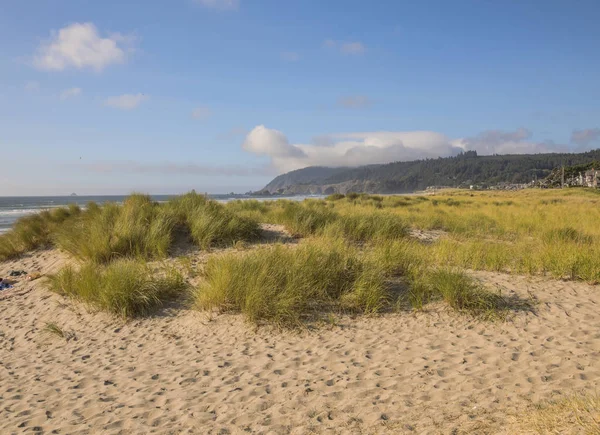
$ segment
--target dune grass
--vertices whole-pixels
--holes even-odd
[[[201,248],[206,249],[213,247],[231,246],[238,242],[249,242],[257,239],[260,235],[260,227],[258,221],[252,217],[238,213],[240,209],[252,209],[240,204],[237,211],[192,192],[171,200],[166,206],[167,212],[174,217],[180,228],[185,228],[194,242]],[[256,204],[249,204],[255,207]]]
[[[469,269],[531,274],[545,274],[557,278],[600,282],[600,207],[600,195],[592,190],[574,189],[558,191],[484,192],[451,191],[433,196],[381,196],[361,194],[334,195],[326,200],[286,201],[235,201],[224,205],[192,192],[162,204],[155,203],[146,195],[133,194],[122,204],[88,205],[84,212],[75,207],[54,210],[21,219],[10,232],[0,238],[0,260],[11,258],[36,247],[54,244],[79,259],[97,265],[84,265],[80,272],[64,271],[64,278],[77,282],[115,280],[110,268],[125,259],[148,260],[163,259],[169,256],[176,237],[186,236],[202,249],[236,246],[236,253],[209,259],[204,283],[196,294],[197,305],[202,308],[241,311],[254,321],[268,320],[283,324],[295,323],[317,311],[316,307],[372,313],[387,309],[395,303],[389,289],[389,280],[401,276],[409,285],[409,305],[418,309],[435,300],[445,301],[452,309],[481,317],[507,309],[503,298],[480,287],[459,269]],[[259,222],[283,224],[294,236],[309,238],[295,250],[280,247],[256,250],[247,244],[260,236]],[[429,243],[421,243],[407,236],[411,227],[424,231],[440,229],[444,237]],[[94,294],[112,294],[100,285],[72,286],[74,294],[86,294],[84,287]],[[115,304],[94,302],[108,309]],[[128,268],[123,266],[118,271],[127,274]],[[155,293],[149,292],[149,305]]]
[[[337,220],[338,214],[332,209],[330,205],[324,201],[305,201],[302,203],[287,201],[278,201],[271,205],[270,217],[274,223],[282,224],[295,236],[305,237],[321,233],[327,225]]]
[[[422,309],[431,302],[444,301],[451,309],[473,316],[485,318],[498,318],[510,308],[503,297],[484,288],[467,275],[459,271],[425,267],[426,261],[414,253],[417,243],[404,240],[388,241],[362,250],[343,240],[324,237],[306,242],[297,247],[277,245],[242,253],[231,253],[211,257],[204,270],[204,280],[194,292],[195,306],[201,310],[243,313],[249,321],[259,324],[264,322],[284,326],[296,326],[304,320],[316,318],[332,312],[345,312],[373,314],[391,310],[407,304],[414,309]],[[404,283],[402,291],[392,290],[399,276]]]
[[[229,254],[212,257],[206,265],[204,281],[195,292],[195,303],[199,309],[241,312],[252,322],[259,323],[266,321],[282,326],[299,325],[303,319],[333,310],[343,310],[370,313],[379,312],[389,295],[382,274],[368,269],[364,260],[354,248],[342,243],[321,243],[314,242],[293,249],[280,245],[241,254]]]
[[[577,394],[554,400],[546,401],[519,415],[515,419],[515,423],[511,429],[518,433],[549,434],[581,433],[591,435],[600,434],[600,395],[589,393],[587,394]]]
[[[451,308],[457,311],[490,318],[501,315],[508,307],[505,300],[499,293],[495,293],[488,290],[461,271],[444,269],[430,270],[415,269],[411,274],[411,283],[408,297],[412,306],[419,309],[428,303],[441,300],[448,304]]]
[[[193,211],[188,218],[187,222],[189,226],[191,237],[198,246],[204,249],[219,246],[231,246],[238,242],[247,242],[255,240],[260,236],[260,227],[257,221],[247,217],[239,216],[233,213],[220,204],[211,201],[204,206]]]
[[[391,240],[401,238],[406,236],[408,232],[408,226],[404,220],[398,216],[390,213],[370,213],[360,212],[355,214],[339,216],[336,220],[328,224],[322,229],[322,233],[328,237],[337,238],[343,238],[355,242],[362,242],[380,240]]]
[[[52,234],[66,222],[80,215],[81,211],[77,206],[73,205],[68,207],[64,207],[43,211],[40,213],[24,217],[18,220],[10,231],[0,236],[0,261],[4,261],[18,256],[37,248],[49,246],[52,241]]]
[[[172,235],[175,223],[173,217],[158,204],[153,202],[148,195],[135,194],[128,197],[122,205],[110,203],[100,206],[92,205],[69,226],[64,226],[57,231],[54,237],[56,245],[79,259],[105,263],[115,258],[126,257],[137,257],[145,259],[160,258],[166,258],[172,239]]]
[[[54,291],[81,301],[101,310],[115,314],[124,318],[128,318],[148,315],[154,312],[167,300],[185,290],[186,284],[182,275],[173,268],[162,272],[155,272],[145,263],[130,259],[118,259],[105,266],[90,262],[86,263],[78,270],[71,266],[66,266],[55,275],[50,278],[50,288]]]
[[[600,218],[600,194],[593,189],[533,190],[512,192],[494,191],[478,192],[451,190],[431,196],[380,196],[361,194],[334,195],[327,201],[310,200],[287,208],[287,219],[282,219],[280,212],[286,204],[266,204],[267,210],[261,212],[266,219],[270,218],[304,236],[329,235],[359,242],[384,239],[402,233],[402,226],[417,228],[424,231],[439,230],[448,233],[440,241],[415,249],[419,255],[427,257],[431,267],[452,267],[536,275],[543,274],[560,279],[583,280],[592,283],[600,283],[600,226],[596,225]],[[398,231],[391,228],[385,231],[385,222],[392,223],[396,219]],[[311,223],[305,228],[294,221]],[[328,219],[321,218],[326,212]]]

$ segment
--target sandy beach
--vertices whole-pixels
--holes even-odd
[[[485,323],[432,305],[425,312],[390,314],[369,318],[338,317],[336,323],[309,330],[288,332],[252,327],[238,315],[213,316],[179,307],[168,307],[152,318],[124,322],[104,313],[90,312],[82,305],[47,291],[41,279],[31,282],[20,280],[13,289],[3,291],[0,301],[0,432],[5,433],[296,433],[516,433],[510,428],[515,415],[540,401],[582,391],[596,391],[600,381],[600,313],[598,288],[582,283],[477,272],[473,275],[489,286],[502,289],[503,294],[535,299],[535,311],[518,312],[505,322]],[[67,258],[57,251],[39,251],[0,265],[0,276],[15,268],[52,274]],[[46,325],[53,322],[61,326],[69,339],[47,333]]]

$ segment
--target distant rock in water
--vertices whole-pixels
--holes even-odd
[[[71,193],[70,196],[74,197],[72,196],[79,196],[75,193]]]

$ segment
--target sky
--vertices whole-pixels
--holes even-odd
[[[600,148],[600,25],[600,2],[596,0],[451,1],[349,0],[106,0],[99,2],[76,0],[2,0],[0,28],[0,196],[87,194],[125,194],[136,191],[158,194],[181,193],[192,189],[212,193],[243,192],[260,189],[278,174],[308,166],[348,166],[454,155],[468,149],[483,154],[574,152]]]

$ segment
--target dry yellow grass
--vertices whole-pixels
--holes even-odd
[[[600,396],[596,394],[578,394],[561,399],[545,402],[526,412],[516,417],[514,427],[515,432],[526,434],[577,434],[596,435],[600,434]]]

